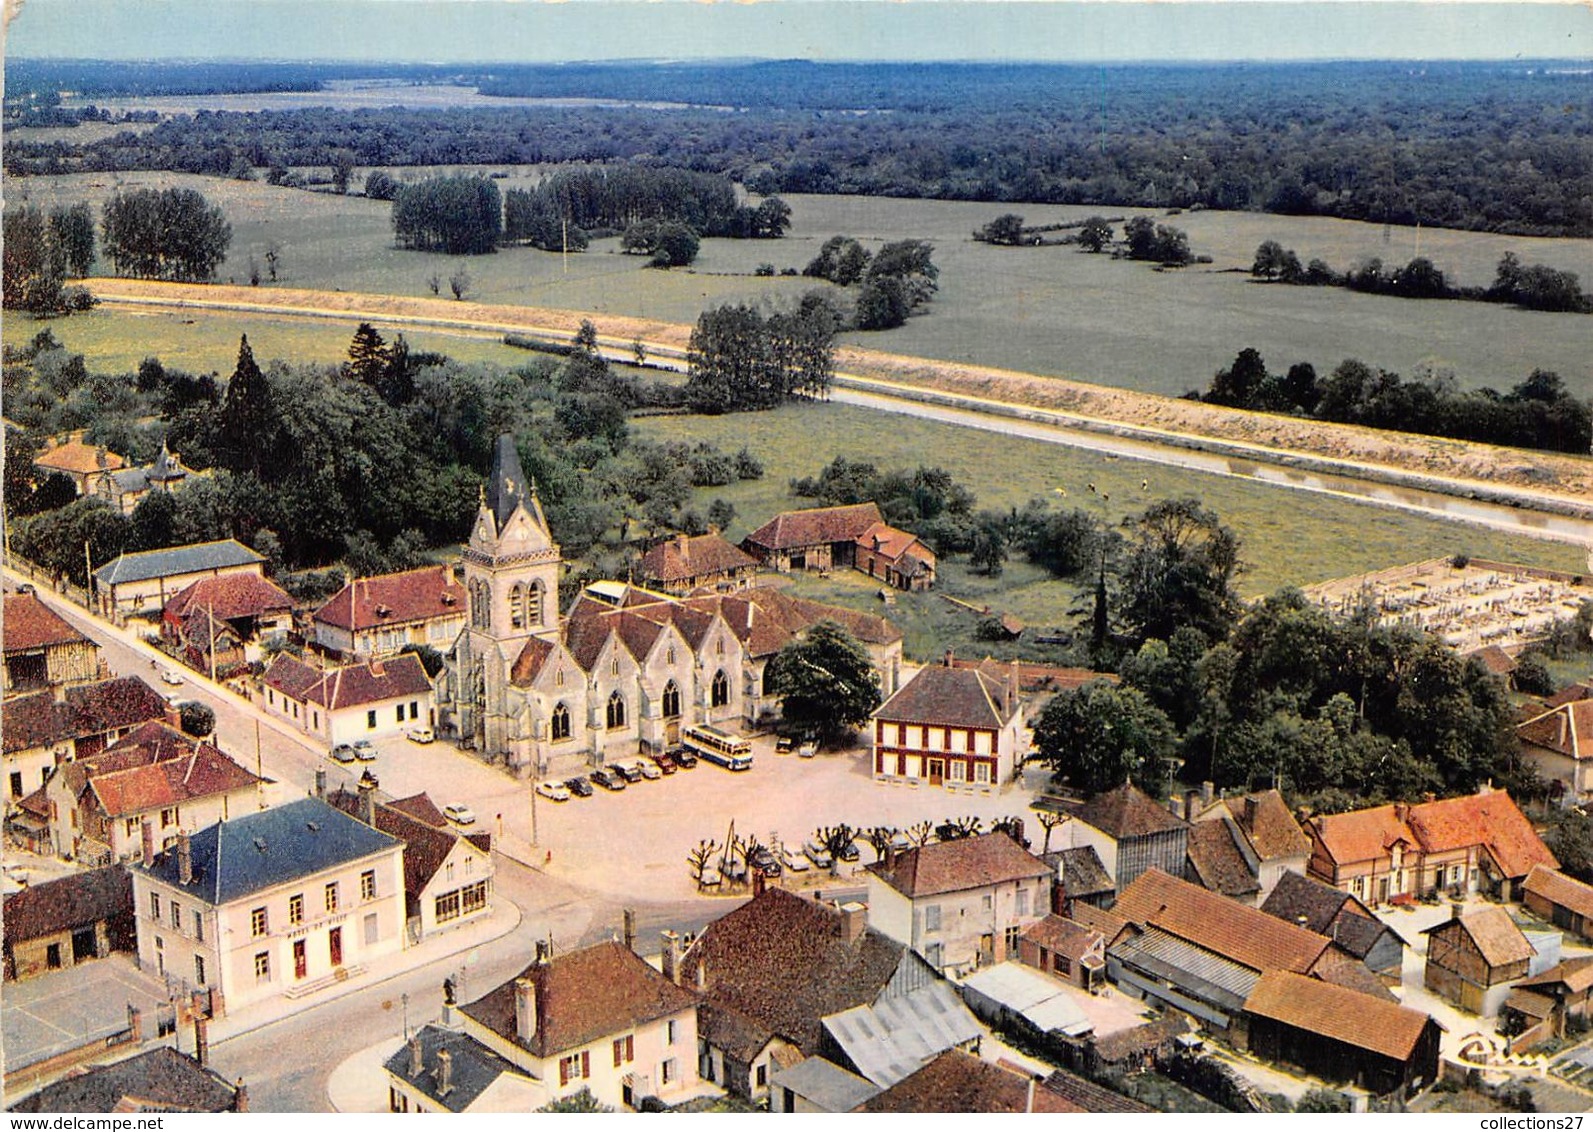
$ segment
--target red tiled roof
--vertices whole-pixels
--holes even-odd
[[[516,978],[530,978],[537,988],[538,1030],[530,1042],[519,1041],[515,1021],[515,978],[508,981],[481,998],[462,1007],[464,1013],[511,1042],[529,1048],[534,1056],[546,1057],[609,1037],[625,1034],[639,1026],[692,1008],[697,1000],[692,994],[673,984],[620,943],[609,941],[557,956],[545,963],[533,963]]]
[[[855,1111],[875,1113],[1082,1113],[1090,1110],[1031,1079],[955,1049],[943,1052],[914,1073],[861,1104]]]
[[[1571,910],[1593,920],[1593,887],[1546,865],[1539,864],[1534,867],[1524,883],[1524,891]]]
[[[994,832],[967,838],[931,843],[896,854],[892,866],[882,861],[869,865],[867,871],[910,899],[968,890],[1021,879],[1052,876],[1051,868],[1025,850],[1004,832]]]
[[[1426,852],[1440,852],[1482,844],[1508,877],[1524,877],[1537,864],[1556,866],[1557,861],[1506,791],[1493,790],[1472,795],[1424,803],[1411,807],[1409,823]]]
[[[1416,835],[1393,803],[1354,811],[1319,816],[1310,820],[1318,839],[1330,857],[1341,864],[1388,858],[1393,846],[1402,842],[1412,848],[1420,847]]]
[[[1536,949],[1527,939],[1507,910],[1500,906],[1489,906],[1463,914],[1458,920],[1458,929],[1471,938],[1486,963],[1491,967],[1501,967],[1528,960],[1536,953]],[[1457,921],[1452,919],[1425,930],[1422,934],[1429,935],[1454,931]]]
[[[1101,908],[1085,903],[1075,903],[1072,907],[1071,918],[1088,929],[1100,932],[1106,939],[1108,944],[1112,943],[1123,930],[1129,926],[1130,921],[1115,911]]]
[[[1049,665],[1021,661],[1016,663],[1020,692],[1061,691],[1073,689],[1096,680],[1117,684],[1121,679],[1115,674],[1097,672],[1083,668]],[[996,660],[988,656],[978,661],[953,657],[952,662],[953,667],[978,669],[991,679],[1005,680],[1014,667],[1013,662]]]
[[[1336,944],[1328,949],[1313,967],[1310,973],[1312,977],[1341,987],[1388,1001],[1395,1002],[1399,1001],[1372,970],[1358,957]]]
[[[18,696],[7,701],[0,715],[0,734],[6,754],[122,729],[148,720],[164,718],[167,704],[161,694],[137,677],[128,676],[64,689],[64,701],[57,702],[50,690]]]
[[[295,606],[292,597],[271,581],[255,573],[237,573],[204,578],[189,585],[169,601],[164,612],[170,617],[183,618],[191,611],[205,610],[213,613],[216,618],[226,620],[289,611]]]
[[[385,803],[387,807],[393,809],[425,824],[441,829],[452,829],[444,814],[434,803],[427,793],[423,792],[415,795]]]
[[[1259,879],[1250,870],[1249,865],[1234,839],[1236,828],[1231,830],[1228,820],[1196,822],[1188,831],[1187,848],[1188,861],[1199,882],[1206,888],[1225,896],[1238,897],[1256,894],[1260,891]]]
[[[463,615],[466,608],[464,587],[453,579],[451,570],[445,566],[431,566],[403,572],[357,579],[348,583],[314,613],[314,620],[348,631]]]
[[[100,761],[89,771],[88,784],[106,815],[112,818],[129,817],[145,811],[250,788],[261,780],[207,743],[198,746],[187,756],[117,769],[107,769]]]
[[[1135,879],[1120,896],[1113,910],[1135,923],[1158,928],[1257,971],[1283,970],[1306,973],[1330,944],[1328,939],[1153,868]]]
[[[263,677],[264,683],[292,699],[319,704],[332,711],[361,706],[404,696],[418,696],[432,691],[432,685],[418,657],[412,654],[400,654],[382,661],[371,661],[322,671],[305,664],[284,652],[275,658]]]
[[[752,545],[770,550],[789,550],[804,547],[853,541],[871,526],[883,520],[878,507],[873,501],[859,504],[782,512],[745,539],[742,546]]]
[[[1117,840],[1149,836],[1187,827],[1188,823],[1157,803],[1131,782],[1126,781],[1122,785],[1094,796],[1084,803],[1065,805],[1064,809],[1077,819]]]
[[[1053,914],[1025,928],[1021,938],[1077,962],[1093,947],[1104,939],[1103,934],[1072,919]]]
[[[1285,971],[1268,971],[1261,976],[1245,1005],[1246,1012],[1401,1061],[1410,1058],[1433,1019],[1425,1013],[1325,982]]]
[[[912,550],[914,558],[934,566],[937,558],[916,535],[891,526],[883,522],[878,522],[871,525],[854,539],[857,546],[880,555],[893,562]]]
[[[1557,704],[1550,710],[1533,715],[1516,727],[1521,742],[1560,753],[1579,761],[1593,756],[1593,699],[1579,698]]]
[[[1544,706],[1551,708],[1580,700],[1593,699],[1593,685],[1585,680],[1567,686],[1543,701]]]
[[[34,594],[7,594],[4,598],[3,621],[3,648],[6,653],[77,642],[93,643],[88,638],[55,612]]]
[[[991,679],[977,670],[931,665],[923,668],[875,711],[874,719],[891,722],[999,730],[1013,714],[1004,708],[1005,689],[1002,683]]]
[[[1535,975],[1524,979],[1517,983],[1517,987],[1548,987],[1562,982],[1570,994],[1578,994],[1593,988],[1593,956],[1578,956],[1567,959]]]
[[[1517,669],[1516,659],[1498,645],[1488,645],[1466,654],[1467,659],[1475,659],[1491,674],[1499,676],[1507,676]]]
[[[81,475],[103,471],[115,471],[127,467],[126,461],[120,456],[103,448],[87,444],[75,438],[61,444],[53,445],[38,454],[34,461],[36,467]]]
[[[548,658],[555,654],[558,648],[550,642],[539,637],[532,637],[527,640],[511,666],[510,675],[510,682],[519,687],[529,686],[536,680]]]
[[[638,572],[642,579],[664,583],[683,583],[695,578],[756,567],[757,561],[716,533],[693,537],[679,536],[656,544],[645,553],[640,562]]]
[[[1263,861],[1284,857],[1308,855],[1312,845],[1277,789],[1269,789],[1230,800],[1230,811],[1236,823],[1249,839],[1252,848]]]

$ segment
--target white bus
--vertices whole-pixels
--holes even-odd
[[[692,725],[683,729],[681,735],[682,745],[701,758],[733,771],[749,770],[753,764],[751,741],[733,735],[709,725]]]

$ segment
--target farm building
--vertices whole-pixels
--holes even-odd
[[[1059,800],[1045,804],[1073,819],[1058,827],[1069,848],[1093,847],[1120,894],[1148,869],[1158,869],[1171,876],[1184,877],[1187,868],[1189,823],[1160,805],[1127,780],[1123,784],[1081,803]]]
[[[1525,907],[1554,926],[1573,933],[1585,940],[1593,941],[1593,887],[1546,865],[1538,865],[1528,876],[1522,888],[1522,901]]]
[[[741,548],[764,566],[783,573],[795,570],[821,571],[854,565],[858,538],[884,521],[876,503],[868,503],[782,512],[744,539]]]
[[[101,678],[105,674],[97,645],[51,609],[33,593],[5,594],[3,618],[3,692],[6,697],[63,685],[85,683]]]
[[[1351,895],[1315,879],[1299,874],[1285,874],[1260,908],[1264,913],[1326,936],[1339,948],[1360,961],[1392,987],[1400,984],[1405,942],[1394,930],[1380,920],[1360,901]]]
[[[898,589],[915,592],[932,589],[936,578],[936,556],[919,537],[878,521],[856,537],[852,563],[857,570]]]
[[[655,544],[646,551],[638,564],[637,576],[641,585],[669,594],[682,596],[704,588],[724,591],[744,589],[751,584],[758,569],[758,561],[716,533],[693,537],[681,534]]]
[[[288,633],[293,627],[294,599],[272,581],[254,573],[240,573],[199,580],[181,591],[164,608],[160,629],[166,645],[194,669],[223,673],[241,664],[261,660],[260,642],[274,635]],[[222,653],[230,641],[231,649]]]
[[[1312,844],[1276,789],[1229,797],[1214,796],[1205,784],[1200,793],[1185,794],[1185,817],[1197,826],[1204,822],[1224,823],[1258,887],[1257,901],[1264,901],[1284,876],[1306,872]],[[1190,836],[1193,844],[1196,834],[1193,829]]]
[[[19,980],[109,955],[113,951],[133,951],[136,945],[130,873],[119,864],[33,885],[4,898],[4,978]]]
[[[170,600],[191,584],[206,578],[245,573],[263,575],[265,558],[235,540],[227,540],[133,553],[125,553],[94,571],[93,577],[102,615],[119,622],[131,615],[158,616]]]
[[[1261,975],[1245,1003],[1249,1048],[1261,1057],[1290,1063],[1331,1081],[1348,1081],[1375,1094],[1412,1093],[1437,1080],[1441,1027],[1425,1013],[1288,971],[1278,970]]]
[[[1544,971],[1519,981],[1505,1000],[1500,1011],[1500,1031],[1519,1037],[1527,1034],[1527,1041],[1512,1045],[1512,1049],[1529,1046],[1550,1036],[1565,1037],[1568,1031],[1568,1024],[1574,1022],[1584,1026],[1593,1020],[1593,956],[1583,956],[1563,961]],[[1539,1025],[1543,1029],[1537,1036],[1526,1033]]]
[[[1423,986],[1464,1009],[1483,1016],[1495,1015],[1509,991],[1509,984],[1525,976],[1535,950],[1503,906],[1491,906],[1465,914],[1457,904],[1451,919],[1424,932],[1429,938]]]

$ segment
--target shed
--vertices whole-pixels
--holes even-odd
[[[1006,962],[977,971],[963,981],[963,998],[981,1018],[994,1025],[1016,1025],[1037,1035],[1059,1034],[1077,1038],[1093,1031],[1093,1024],[1066,984],[1019,963]]]

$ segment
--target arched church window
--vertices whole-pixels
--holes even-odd
[[[511,589],[510,598],[510,606],[511,626],[515,629],[520,629],[524,627],[526,618],[526,595],[525,588],[517,582]]]
[[[539,627],[545,624],[544,615],[544,603],[545,591],[541,582],[537,580],[531,583],[526,592],[526,603],[525,614],[527,624],[534,627]]]
[[[681,714],[681,694],[678,685],[672,680],[667,683],[663,693],[662,702],[662,713],[665,718],[678,718]]]
[[[711,706],[718,707],[728,704],[729,700],[729,682],[724,669],[719,669],[714,675],[711,686]]]
[[[557,741],[570,738],[571,732],[571,717],[567,706],[561,701],[555,705],[551,717],[551,733],[553,741]]]
[[[615,691],[608,700],[606,716],[606,722],[609,729],[623,728],[626,724],[626,707],[625,700],[619,692]]]
[[[479,629],[491,629],[491,595],[490,588],[485,581],[478,579],[471,584],[471,614],[473,626]]]

